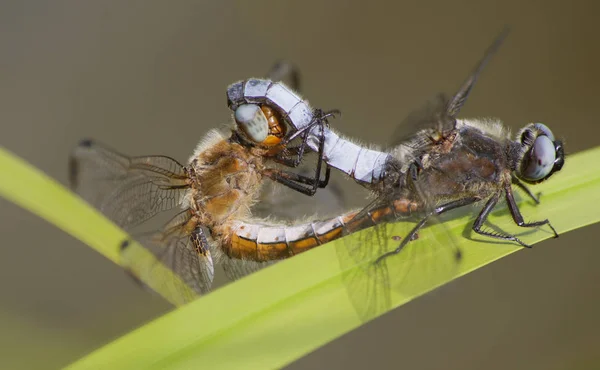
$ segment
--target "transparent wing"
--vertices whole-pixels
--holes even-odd
[[[429,206],[410,215],[393,213],[394,202],[403,199],[407,196],[405,190],[393,193],[383,194],[355,216],[348,224],[356,223],[368,226],[368,222],[360,222],[361,218],[373,219],[379,214],[387,215],[382,222],[347,238],[336,248],[350,300],[361,320],[367,321],[376,317],[392,308],[392,302],[402,302],[424,293],[431,287],[435,287],[453,278],[458,272],[461,253],[454,238],[438,217],[430,216],[424,227],[413,234],[414,229],[428,213]],[[381,257],[397,249],[405,238],[409,242],[397,253],[381,259]]]
[[[389,278],[389,271],[386,260],[379,264],[374,263],[377,257],[389,251],[388,241],[391,237],[387,232],[387,227],[376,226],[350,236],[351,240],[347,238],[343,239],[344,243],[337,244],[336,251],[342,271],[342,277],[347,290],[348,296],[358,315],[363,322],[369,321],[391,308],[391,288]]]
[[[301,90],[301,77],[300,72],[298,67],[289,61],[285,60],[282,60],[275,63],[271,68],[267,74],[267,78],[273,81],[281,81],[289,87],[298,92],[302,91]]]
[[[429,146],[429,141],[426,139],[431,135],[428,133],[436,131],[442,132],[454,128],[455,120],[446,114],[446,107],[449,101],[447,96],[441,93],[429,100],[420,108],[410,113],[397,127],[393,134],[388,144],[388,148],[395,148],[401,145],[408,146],[414,150],[426,150]]]
[[[400,145],[408,145],[416,149],[422,148],[423,150],[427,150],[427,138],[436,132],[443,133],[454,128],[456,118],[461,109],[464,105],[471,91],[484,68],[498,49],[508,34],[510,29],[505,28],[495,39],[485,52],[482,58],[471,73],[458,90],[452,97],[448,97],[444,94],[439,94],[429,101],[421,108],[412,112],[397,128],[393,135],[389,143],[389,148],[394,148]]]
[[[223,269],[228,279],[233,281],[255,272],[261,269],[271,265],[278,261],[258,262],[246,260],[234,259],[227,256],[223,256],[220,261],[220,263],[223,267]]]
[[[69,160],[70,186],[87,201],[98,209],[107,217],[124,229],[129,229],[151,218],[161,212],[177,207],[181,202],[188,186],[187,176],[182,165],[173,159],[165,156],[127,157],[90,140],[84,140],[76,147]]]
[[[130,242],[123,245],[121,257],[123,266],[146,285],[177,304],[188,302],[210,291],[214,275],[214,266],[209,243],[202,228],[198,225],[189,232],[191,212],[185,211],[173,218],[160,232],[141,234],[134,238],[145,250],[150,252],[154,258],[142,258],[139,249],[131,248]],[[172,274],[164,273],[165,266]]]
[[[345,194],[340,185],[335,179],[331,179],[327,187],[320,189],[312,196],[308,197],[304,194],[295,191],[291,191],[283,186],[278,184],[273,181],[265,181],[261,191],[261,200],[252,207],[252,211],[253,215],[259,218],[274,218],[279,220],[292,221],[296,221],[300,218],[305,217],[314,217],[315,210],[318,210],[319,215],[327,215],[342,212],[346,209],[347,200]],[[298,172],[302,175],[311,175],[312,171],[308,169],[302,169]]]
[[[455,118],[464,104],[471,90],[484,68],[491,59],[491,58],[497,51],[508,34],[510,29],[506,26],[484,53],[484,55],[478,63],[471,74],[465,81],[461,87],[448,103],[446,110],[447,115]]]

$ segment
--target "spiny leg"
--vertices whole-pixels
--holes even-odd
[[[554,234],[555,239],[559,236],[555,229],[551,224],[548,219],[526,223],[524,220],[516,203],[512,192],[512,188],[509,185],[505,187],[505,195],[506,199],[509,209],[514,221],[518,226],[523,227],[536,227],[546,225],[550,227]]]
[[[312,186],[312,193],[311,195],[315,193],[318,187],[323,188],[327,186],[330,176],[330,168],[326,163],[325,179],[321,181],[321,169],[324,162],[324,143],[325,139],[323,126],[320,126],[319,142],[319,146],[317,154],[318,158],[314,177],[309,177],[297,174],[287,171],[280,171],[275,175],[279,177],[298,182]],[[292,150],[299,150],[297,157],[292,159],[291,162],[286,162],[287,157],[279,157],[276,161],[284,164],[290,167],[296,167],[300,162],[304,153],[304,149],[307,145],[308,134],[303,137],[303,144],[299,147]],[[273,173],[278,170],[269,170]]]
[[[309,132],[316,126],[320,126],[319,138],[319,148],[318,152],[320,161],[324,161],[324,153],[325,131],[324,126],[328,125],[327,118],[333,116],[340,112],[336,110],[325,113],[319,110],[315,110],[315,117],[311,123],[282,141],[280,145],[284,148],[283,152],[274,160],[289,167],[297,167],[302,161],[305,150],[308,146]],[[287,145],[301,134],[302,140],[301,144],[293,148]],[[285,156],[292,154],[289,152],[294,152],[292,156]]]
[[[513,241],[519,244],[524,247],[530,248],[531,246],[523,242],[515,236],[508,234],[503,234],[495,232],[486,231],[482,229],[482,227],[491,212],[496,205],[500,197],[500,191],[491,197],[486,203],[484,207],[479,214],[476,219],[472,227],[473,230],[478,234],[502,240],[509,241]]]
[[[284,146],[284,150],[277,156],[273,159],[277,162],[293,168],[297,167],[302,161],[305,151],[308,146],[308,141],[309,135],[307,130],[312,128],[321,122],[314,120],[313,122],[303,129],[298,131],[289,137],[283,140],[280,145]],[[302,142],[298,146],[294,147],[287,146],[290,142],[300,135],[302,133]],[[320,141],[324,140],[320,136]]]
[[[317,125],[325,126],[329,126],[328,122],[328,118],[333,117],[335,118],[337,115],[341,115],[341,111],[337,109],[326,111],[319,109],[315,109],[313,113],[314,118],[310,123],[301,129],[295,132],[289,137],[282,141],[281,145],[286,145],[299,136],[308,133]]]
[[[315,170],[315,175],[313,178],[286,171],[280,171],[272,169],[265,171],[265,175],[276,181],[303,193],[308,195],[312,195],[316,192],[317,188],[323,188],[327,186],[330,178],[330,167],[326,163],[325,179],[321,180],[321,169],[324,162],[325,131],[324,127],[327,123],[327,118],[340,112],[336,110],[325,113],[319,110],[315,110],[315,118],[312,123],[302,130],[297,132],[289,138],[283,142],[284,146],[303,132],[301,146],[291,149],[297,152],[294,158],[285,157],[280,155],[275,160],[290,167],[297,167],[301,162],[305,149],[308,145],[308,141],[310,129],[317,125],[319,126],[319,134],[318,138],[319,144],[317,155],[317,164]],[[298,184],[292,184],[294,182],[310,185],[311,188],[302,187]],[[290,149],[286,150],[289,154]]]
[[[430,217],[440,215],[448,211],[465,206],[471,204],[475,203],[478,199],[473,197],[455,201],[439,206],[433,211],[426,214],[404,238],[401,242],[399,246],[394,250],[386,253],[377,258],[374,264],[380,263],[384,259],[390,256],[400,253],[403,248],[411,241],[417,239],[418,231],[426,224]],[[460,253],[456,256],[460,259]]]
[[[333,110],[326,112],[319,110],[314,110],[315,119],[309,125],[298,131],[282,142],[282,145],[286,145],[297,137],[302,135],[302,142],[298,148],[288,148],[288,152],[292,149],[297,153],[293,158],[282,156],[275,158],[276,162],[283,164],[289,167],[297,167],[302,161],[305,149],[308,145],[309,134],[315,125],[321,126],[321,131],[319,139],[319,143],[318,160],[314,179],[288,172],[280,172],[274,180],[283,184],[289,186],[306,194],[313,195],[316,191],[317,187],[323,188],[327,186],[330,175],[330,168],[327,164],[326,172],[324,181],[320,179],[321,169],[324,159],[323,155],[325,139],[323,125],[327,125],[327,118],[334,116],[342,113],[338,110]],[[300,91],[301,83],[301,78],[299,68],[291,62],[282,60],[275,63],[267,75],[272,81],[281,81],[289,79],[289,85],[293,90]],[[305,184],[311,185],[313,188],[307,192],[300,190],[299,184],[291,185],[290,181],[296,181]]]
[[[318,179],[316,182],[314,178],[301,175],[291,172],[274,169],[268,169],[263,171],[262,174],[279,183],[304,194],[312,196],[316,193],[317,188],[326,186],[330,177],[330,168],[327,166],[324,180]],[[301,184],[309,185],[309,187],[303,186]]]
[[[538,196],[534,195],[528,187],[515,177],[513,177],[512,182],[525,192],[529,197],[533,199],[536,204],[540,204],[539,196],[542,194],[538,192]]]

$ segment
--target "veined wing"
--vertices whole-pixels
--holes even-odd
[[[273,65],[267,74],[267,78],[273,81],[280,81],[282,82],[294,90],[300,92],[301,90],[301,77],[300,72],[298,67],[289,61],[285,60],[280,60]]]
[[[456,242],[434,210],[439,201],[430,195],[427,188],[420,187],[417,181],[423,156],[434,152],[443,153],[445,143],[451,144],[456,127],[456,116],[465,102],[479,74],[507,34],[506,29],[493,43],[475,69],[456,94],[450,100],[441,94],[423,108],[412,113],[393,135],[390,151],[397,160],[388,167],[388,181],[378,190],[377,199],[355,216],[355,222],[361,225],[361,220],[369,219],[378,225],[346,240],[346,244],[338,248],[338,254],[342,268],[347,268],[349,272],[345,275],[349,296],[362,320],[369,320],[391,308],[390,303],[425,293],[428,287],[437,286],[449,280],[456,275],[462,253]],[[407,130],[413,133],[409,136],[403,135]],[[395,222],[392,228],[387,226],[390,222]],[[397,299],[391,299],[394,294],[398,295]]]
[[[167,295],[176,304],[186,303],[210,291],[214,276],[214,266],[210,244],[201,225],[196,224],[190,210],[185,210],[177,215],[159,232],[141,234],[133,238],[156,258],[142,258],[138,249],[132,248],[131,242],[125,242],[122,247],[121,263],[133,276],[153,289]],[[163,266],[169,269],[174,275],[166,275],[160,272]]]
[[[263,262],[259,262],[247,260],[232,258],[223,254],[219,260],[219,264],[221,264],[226,275],[229,280],[233,281],[241,278],[273,264],[277,262],[276,260]]]
[[[174,208],[180,205],[188,185],[187,175],[182,165],[174,159],[164,156],[151,156],[127,157],[90,140],[84,140],[75,149],[70,157],[69,168],[71,187],[87,201],[97,208],[106,216],[122,228],[129,229],[151,218],[160,212]]]
[[[419,151],[427,150],[429,143],[427,139],[433,135],[441,135],[454,129],[457,116],[467,99],[479,76],[492,57],[497,51],[509,32],[509,28],[505,28],[496,38],[486,51],[472,72],[453,96],[449,97],[444,94],[437,94],[435,98],[428,102],[421,108],[411,113],[398,127],[393,135],[389,144],[391,148],[398,148],[404,145],[409,147],[414,150]]]
[[[403,213],[405,205],[412,207],[409,203],[402,203],[407,198],[400,192],[381,195],[347,224],[357,223],[363,226],[375,223],[376,225],[344,239],[336,248],[341,267],[345,271],[343,276],[349,297],[362,321],[368,321],[391,309],[393,302],[398,302],[425,293],[428,287],[437,286],[449,280],[457,274],[461,255],[455,240],[438,217],[429,217],[426,226],[412,236],[412,231],[422,220],[427,211],[416,209],[413,214]],[[409,238],[408,242],[398,253],[382,259],[381,257],[397,249],[403,240]],[[364,222],[365,217],[372,222]],[[349,231],[354,232],[351,225]]]
[[[425,292],[427,287],[436,286],[451,279],[456,274],[461,254],[456,242],[439,217],[433,212],[438,200],[429,195],[428,189],[419,187],[417,179],[422,158],[425,154],[444,151],[444,144],[453,140],[452,135],[456,128],[456,116],[464,104],[481,71],[498,48],[507,34],[505,29],[485,53],[473,72],[453,97],[448,98],[441,94],[421,108],[409,115],[392,136],[390,150],[398,163],[391,163],[387,170],[388,175],[383,187],[378,188],[377,198],[368,206],[356,215],[354,221],[361,226],[364,220],[371,220],[377,225],[350,238],[337,249],[342,268],[348,270],[345,276],[349,296],[362,320],[370,320],[390,308],[391,302],[406,299]],[[392,300],[392,294],[399,295],[399,300]],[[388,223],[394,223],[393,227],[388,227]]]
[[[252,214],[259,218],[272,218],[283,221],[296,221],[303,218],[313,217],[317,208],[319,216],[328,215],[339,213],[346,209],[346,198],[343,190],[335,179],[331,179],[326,187],[321,189],[312,196],[308,197],[300,192],[292,191],[272,181],[265,181],[261,190],[261,200],[252,206]],[[312,174],[310,170],[306,169],[301,169],[298,174],[308,176]]]

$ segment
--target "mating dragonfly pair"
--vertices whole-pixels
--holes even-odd
[[[275,77],[268,79],[250,79],[232,84],[227,91],[228,105],[233,112],[235,126],[228,135],[217,130],[210,131],[200,143],[185,166],[166,156],[127,157],[89,140],[83,142],[75,149],[70,162],[72,184],[82,196],[123,229],[129,230],[164,211],[180,208],[180,212],[159,231],[135,236],[138,241],[176,274],[193,291],[203,295],[211,289],[216,265],[222,265],[229,278],[236,279],[276,261],[291,257],[348,234],[374,226],[379,230],[385,223],[412,220],[417,223],[404,235],[392,239],[397,244],[390,250],[368,249],[369,245],[352,245],[346,250],[356,260],[379,253],[369,267],[377,271],[385,262],[386,258],[401,252],[426,224],[447,211],[480,202],[484,204],[472,226],[475,233],[529,247],[516,236],[482,228],[489,214],[504,196],[515,224],[524,227],[549,226],[554,234],[558,235],[548,220],[525,223],[514,198],[512,185],[522,188],[537,204],[538,199],[523,183],[535,184],[545,180],[562,167],[565,158],[562,143],[556,140],[548,127],[540,123],[528,124],[511,141],[508,131],[499,120],[457,119],[458,114],[483,68],[506,36],[504,32],[486,52],[472,74],[450,99],[441,96],[424,110],[408,119],[420,126],[410,136],[398,139],[386,150],[367,148],[340,136],[330,128],[328,119],[339,112],[314,109],[294,91],[298,88],[297,72],[291,70],[292,90]],[[373,193],[375,199],[362,210],[348,212],[326,220],[291,225],[257,221],[252,218],[252,208],[260,199],[262,185],[267,178],[309,196],[328,185],[331,168],[337,169]],[[294,172],[309,152],[317,153],[313,176]],[[446,246],[456,261],[461,257],[456,248]],[[124,265],[140,263],[124,259]],[[126,257],[128,244],[124,242],[123,253]],[[149,264],[146,269],[150,274],[154,266]]]

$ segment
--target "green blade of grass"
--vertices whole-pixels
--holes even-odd
[[[0,167],[5,175],[0,182],[0,195],[37,215],[58,227],[94,249],[114,263],[121,265],[120,248],[122,241],[129,237],[126,233],[73,193],[54,180],[11,153],[0,147]],[[181,295],[172,293],[181,292],[189,296],[196,295],[179,278],[161,264],[157,264],[154,272],[162,278],[150,280],[138,275],[139,271],[134,270],[130,272],[173,304],[179,305],[183,303]],[[128,253],[139,260],[154,259],[153,255],[134,242],[128,248]],[[172,286],[165,286],[162,281],[168,281]]]
[[[280,367],[357,327],[362,323],[348,295],[343,276],[349,270],[341,271],[336,250],[345,240],[339,240],[268,268],[218,290],[203,298],[170,313],[96,351],[73,364],[71,369],[104,368],[267,368]],[[528,219],[549,218],[559,233],[600,221],[600,215],[595,205],[600,199],[600,168],[589,164],[600,162],[600,147],[568,157],[564,169],[545,184],[535,187],[543,193],[542,204],[536,207],[526,201],[520,202],[519,206]],[[118,263],[118,243],[125,235],[112,229],[107,221],[89,216],[93,212],[57,184],[49,185],[42,175],[34,171],[29,187],[0,185],[0,192],[17,203],[33,211],[87,243],[111,245],[115,249],[106,256]],[[460,245],[464,254],[455,277],[463,275],[522,248],[506,243],[485,243],[486,239],[476,237],[472,240],[462,236],[472,215],[464,214],[444,223]],[[38,204],[49,200],[35,193],[66,199],[69,203],[68,212],[81,213],[81,217],[68,217],[58,221],[53,207]],[[421,284],[409,294],[397,294],[391,295],[391,310],[448,281],[433,281],[430,285]],[[492,223],[503,229],[512,231],[513,221],[500,206],[490,219]],[[525,242],[534,243],[548,238],[552,235],[544,230],[537,230],[524,236]],[[10,169],[23,176],[30,170],[17,161]],[[0,151],[0,166],[4,167],[15,159]],[[394,235],[398,225],[389,225],[390,235]],[[104,229],[113,233],[110,237],[96,231]],[[387,265],[391,275],[394,270],[393,262]],[[347,238],[361,238],[363,231]],[[24,178],[19,177],[19,185],[23,184]],[[421,239],[416,242],[427,243]]]

